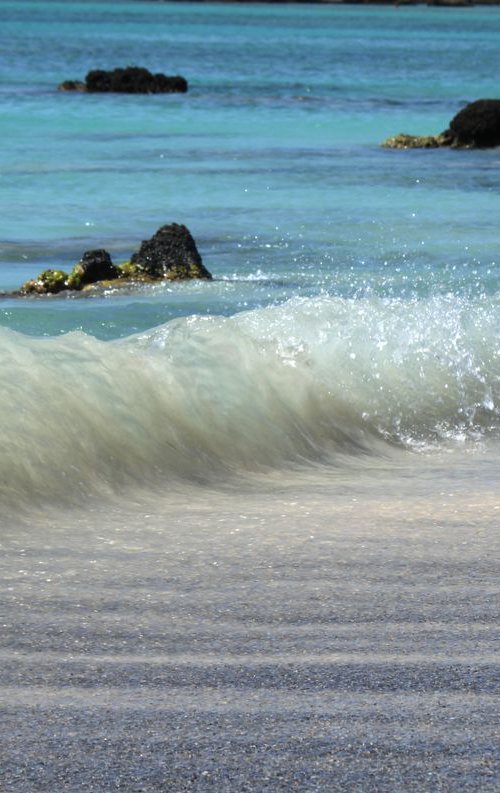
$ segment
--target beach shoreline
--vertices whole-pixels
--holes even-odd
[[[9,793],[147,793],[296,791],[300,793],[492,793],[499,789],[498,530],[500,507],[500,266],[496,220],[500,212],[499,149],[387,149],[379,144],[399,131],[418,139],[444,128],[469,99],[495,97],[500,21],[495,9],[473,7],[464,13],[419,8],[271,5],[5,0],[2,5],[2,194],[4,199],[1,289],[13,290],[34,279],[33,289],[62,286],[65,299],[0,300],[2,372],[0,494],[0,698],[1,704],[0,789]],[[191,229],[212,278],[164,281],[110,295],[105,280],[88,299],[74,299],[70,284],[85,287],[91,265],[82,251],[106,251],[116,264],[128,260],[139,240],[173,221]],[[171,95],[57,91],[62,79],[136,63],[156,74],[186,74],[190,91]]]
[[[328,475],[323,491],[292,481],[275,492],[248,493],[236,502],[230,491],[190,494],[188,507],[181,494],[151,503],[126,508],[126,522],[117,503],[110,509],[39,518],[38,530],[18,527],[2,563],[2,578],[14,594],[4,618],[4,647],[1,653],[1,693],[5,735],[2,748],[3,790],[24,793],[53,789],[150,791],[163,790],[440,791],[494,791],[498,780],[498,661],[495,656],[498,538],[498,501],[486,484],[473,496],[457,487],[444,493],[417,476],[415,495],[410,499],[411,482],[392,474],[337,481]],[[384,500],[375,494],[374,481],[389,488]]]

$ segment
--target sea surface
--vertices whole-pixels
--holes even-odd
[[[150,2],[4,2],[1,8],[1,182],[0,289],[11,290],[49,266],[70,269],[87,249],[106,247],[116,262],[124,261],[165,222],[187,224],[214,282],[173,283],[91,298],[0,299],[2,382],[0,418],[2,426],[1,500],[18,505],[151,484],[200,481],[216,483],[235,476],[297,467],[336,474],[353,465],[378,468],[384,459],[413,467],[443,451],[450,470],[474,454],[474,465],[497,460],[500,436],[500,254],[496,219],[500,212],[499,151],[389,151],[379,144],[394,132],[439,133],[467,101],[495,95],[500,17],[496,8],[451,9],[429,8],[182,4]],[[88,70],[132,64],[188,78],[188,94],[147,96],[67,94],[56,91],[64,79],[83,79]]]
[[[0,10],[0,291],[9,292],[50,266],[70,270],[86,250],[104,247],[119,264],[166,222],[186,223],[214,280],[170,283],[87,297],[0,298],[0,539],[4,553],[4,664],[31,652],[91,654],[94,679],[96,655],[164,651],[162,613],[184,648],[218,647],[234,653],[275,652],[271,636],[278,636],[282,651],[304,652],[301,615],[319,642],[329,618],[346,628],[363,622],[370,651],[455,656],[450,624],[463,636],[484,627],[475,644],[460,645],[462,658],[490,658],[500,469],[500,151],[388,150],[379,145],[391,134],[438,134],[468,101],[498,96],[500,10],[494,6],[462,8],[316,5],[2,0]],[[490,738],[475,744],[470,736],[487,722],[477,715],[455,777],[426,777],[425,764],[398,778],[396,763],[383,788],[362,787],[354,761],[339,790],[453,790],[490,790]],[[186,77],[189,93],[151,96],[67,94],[56,89],[64,79],[84,79],[88,70],[130,65]],[[31,770],[12,774],[7,790],[79,789],[77,769],[69,782],[39,770],[35,745]],[[36,695],[6,697],[10,707],[67,705],[43,677]],[[414,721],[424,749],[438,752],[442,734],[422,733],[418,704]],[[162,780],[138,773],[126,790],[161,790]],[[333,790],[322,770],[318,784],[289,780],[284,789]],[[167,789],[208,789],[215,772],[207,759],[208,777]],[[462,726],[477,712],[464,700],[453,715]],[[216,790],[250,789],[228,771],[230,782],[214,784]],[[433,626],[426,641],[416,626],[427,619]],[[329,652],[348,647],[331,634]],[[109,694],[132,707],[128,692]],[[476,586],[470,598],[460,595],[461,587]],[[115,789],[105,777],[95,789]],[[403,740],[396,725],[390,742]],[[390,630],[371,623],[392,620]],[[34,679],[30,666],[21,686]]]

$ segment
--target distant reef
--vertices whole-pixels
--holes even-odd
[[[388,138],[382,145],[387,148],[403,149],[416,148],[433,148],[448,147],[460,149],[477,149],[494,148],[500,146],[500,99],[481,99],[468,104],[456,114],[445,131],[437,135],[416,136],[402,133]]]
[[[275,5],[282,4],[294,4],[321,5],[327,4],[340,5],[344,4],[359,5],[390,5],[395,7],[420,5],[450,7],[471,7],[477,5],[500,5],[500,0],[225,0],[226,3],[231,4],[244,2],[254,4],[271,3]],[[166,2],[167,0],[136,0],[139,2]],[[220,2],[220,0],[200,0],[205,3],[216,2]],[[183,2],[186,0],[168,0],[170,2]]]
[[[102,248],[85,252],[80,260],[69,273],[59,269],[46,269],[35,278],[27,281],[16,291],[2,294],[3,297],[21,297],[65,293],[69,295],[76,292],[82,292],[86,294],[98,293],[105,288],[117,289],[123,287],[165,281],[196,279],[212,279],[211,274],[204,266],[193,237],[185,225],[174,223],[162,226],[150,239],[144,241],[128,261],[119,265],[113,263],[108,252]]]
[[[135,66],[129,66],[122,68],[118,68],[108,71],[99,69],[88,71],[84,81],[74,80],[66,80],[57,87],[61,91],[70,91],[94,93],[119,93],[142,94],[175,93],[185,93],[188,89],[188,82],[183,76],[168,76],[161,73],[153,74],[146,68]]]

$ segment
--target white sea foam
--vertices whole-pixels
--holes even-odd
[[[372,454],[384,447],[427,448],[452,441],[464,443],[497,434],[500,427],[500,311],[497,303],[466,303],[455,298],[437,298],[412,302],[320,298],[293,300],[281,306],[239,314],[231,318],[193,316],[171,322],[123,341],[103,342],[79,332],[55,338],[35,339],[7,330],[1,330],[3,382],[0,412],[3,444],[0,491],[3,499],[10,502],[32,498],[85,498],[89,492],[105,492],[137,482],[180,477],[201,480],[298,462],[340,464],[345,455]]]

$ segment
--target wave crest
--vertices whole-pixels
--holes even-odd
[[[105,493],[138,482],[186,477],[199,481],[299,461],[337,462],[344,455],[375,452],[382,442],[414,448],[497,435],[500,427],[500,312],[498,302],[465,302],[453,297],[418,301],[348,300],[328,297],[293,300],[281,306],[244,313],[231,318],[195,317],[177,320],[125,340],[104,343],[79,332],[51,339],[35,339],[3,329],[0,333],[4,380],[0,401],[3,445],[0,496],[3,503],[33,499],[82,500],[90,493]]]

